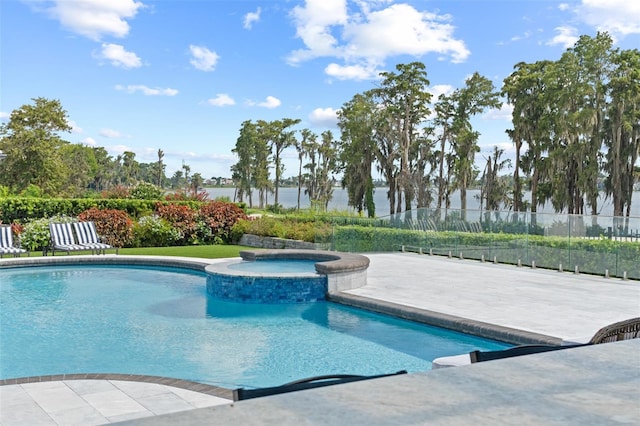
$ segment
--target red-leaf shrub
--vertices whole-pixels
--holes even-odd
[[[11,228],[14,235],[19,236],[22,232],[24,230],[24,226],[21,224],[16,222],[12,222],[14,223],[11,223]]]
[[[247,216],[243,210],[233,203],[218,201],[211,201],[200,206],[199,213],[199,217],[206,227],[209,234],[207,239],[211,238],[211,242],[231,242],[231,230],[234,224],[240,219],[247,219]]]
[[[194,195],[192,192],[185,192],[185,190],[180,189],[172,193],[166,195],[164,200],[171,201],[206,201],[209,195],[205,190],[201,191]]]
[[[81,221],[93,221],[96,226],[96,230],[104,242],[115,247],[123,247],[129,244],[133,236],[133,223],[126,212],[121,210],[110,209],[100,210],[96,208],[91,208],[79,214],[77,218]]]
[[[126,199],[130,197],[131,192],[129,188],[119,185],[118,185],[108,190],[101,191],[101,198],[118,199]]]
[[[156,212],[158,216],[164,219],[176,228],[182,235],[181,243],[198,243],[198,238],[197,234],[198,228],[198,212],[190,207],[185,205],[173,204],[166,204],[156,203]]]

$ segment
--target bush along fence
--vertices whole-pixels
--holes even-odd
[[[604,227],[589,219],[557,215],[552,218],[538,215],[536,225],[520,220],[513,221],[513,215],[506,220],[468,222],[462,219],[463,215],[458,210],[445,220],[438,220],[423,213],[422,224],[416,218],[416,212],[412,212],[414,216],[393,217],[376,219],[366,223],[359,219],[352,225],[347,217],[335,220],[332,231],[319,233],[316,242],[330,243],[332,249],[342,251],[365,252],[386,252],[399,250],[477,260],[633,279],[640,279],[640,241],[630,226],[638,225],[640,218],[624,221],[617,221],[611,218],[597,218],[602,223],[626,223],[627,231],[616,227],[616,232],[610,232],[612,226]],[[600,233],[594,233],[594,229],[601,229]]]
[[[22,223],[16,227],[20,246],[31,251],[43,250],[49,245],[49,224],[56,222],[93,221],[96,225],[98,233],[106,243],[116,247],[151,247],[185,245],[229,243],[232,238],[232,227],[238,221],[247,217],[244,211],[233,203],[217,201],[195,203],[177,203],[157,202],[153,204],[145,204],[149,209],[139,210],[140,216],[132,217],[127,210],[91,207],[74,215],[67,214],[69,210]],[[133,201],[132,205],[137,205],[139,200],[119,200],[125,204]]]
[[[30,220],[46,218],[54,216],[67,216],[76,217],[81,213],[92,208],[103,210],[122,210],[130,217],[134,219],[154,213],[158,205],[184,205],[196,210],[205,202],[197,201],[178,201],[127,199],[98,199],[38,198],[10,197],[0,199],[0,223],[10,223],[14,222],[25,223]]]

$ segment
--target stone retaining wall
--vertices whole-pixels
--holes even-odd
[[[271,249],[308,249],[312,250],[319,249],[327,249],[326,245],[307,242],[299,240],[294,240],[271,237],[266,237],[249,234],[244,234],[241,238],[238,244],[251,247],[255,247]]]

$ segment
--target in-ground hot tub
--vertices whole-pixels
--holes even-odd
[[[323,300],[326,294],[360,287],[366,284],[366,271],[369,265],[369,258],[356,254],[325,251],[284,249],[286,250],[248,250],[239,252],[242,259],[208,265],[205,269],[207,276],[207,292],[214,297],[226,300],[251,303],[299,303]]]

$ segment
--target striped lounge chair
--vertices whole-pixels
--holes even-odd
[[[71,223],[53,223],[49,224],[51,241],[50,248],[54,256],[57,249],[59,251],[65,251],[68,255],[72,251],[80,251],[93,250],[89,247],[77,243],[74,236]]]
[[[28,253],[27,250],[14,246],[12,233],[12,229],[10,225],[0,225],[0,258],[6,254],[10,254],[16,257],[23,253]]]
[[[82,245],[90,249],[97,254],[101,253],[105,254],[106,249],[114,248],[111,245],[101,242],[101,238],[98,236],[95,223],[91,221],[86,222],[77,222],[73,224],[78,241],[78,244]],[[117,247],[116,252],[117,254]]]

